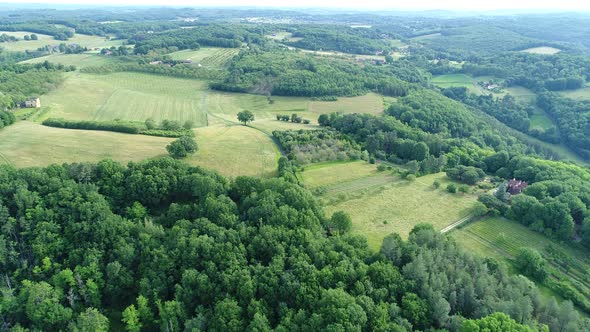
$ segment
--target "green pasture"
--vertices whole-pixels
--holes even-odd
[[[191,60],[194,65],[200,64],[207,67],[221,67],[227,64],[233,56],[237,55],[240,49],[234,48],[225,48],[205,47],[197,50],[183,50],[167,54],[174,60]]]
[[[88,47],[89,49],[115,46],[119,46],[123,44],[123,40],[110,40],[105,37],[79,34],[76,33],[74,36],[66,41],[55,40],[52,36],[41,34],[37,34],[38,40],[25,41],[23,38],[24,35],[29,35],[32,33],[23,31],[15,32],[0,31],[0,34],[5,33],[9,35],[13,35],[21,40],[14,42],[10,42],[0,43],[0,46],[4,48],[6,51],[15,52],[19,51],[23,52],[27,50],[36,50],[47,45],[56,46],[62,43],[71,44],[77,44],[83,47]]]
[[[165,147],[173,139],[149,136],[124,134],[111,132],[63,129],[43,126],[36,123],[25,121],[21,121],[0,130],[0,163],[7,163],[18,167],[45,166],[56,163],[60,164],[66,162],[95,162],[106,158],[110,158],[125,163],[131,161],[138,161],[153,157],[167,155]]]
[[[573,99],[578,100],[590,100],[590,87],[586,87],[582,88],[573,90],[567,90],[559,92],[562,96]]]
[[[51,109],[40,120],[49,117],[65,118],[75,120],[96,120],[101,121],[119,119],[125,120],[142,121],[152,117],[155,121],[170,120],[177,120],[183,122],[187,120],[192,120],[196,126],[203,126],[207,124],[206,114],[203,112],[200,92],[206,89],[206,83],[201,81],[138,73],[123,72],[103,75],[79,73],[71,73],[61,87],[41,97],[41,104]]]
[[[560,52],[561,50],[557,48],[546,46],[543,46],[539,47],[530,48],[520,51],[522,52],[535,54],[548,55],[552,55]]]
[[[241,125],[217,125],[213,126],[195,129],[196,139],[200,149],[193,155],[185,159],[188,163],[213,169],[228,177],[233,177],[242,175],[267,177],[276,175],[277,167],[277,161],[280,155],[277,147],[269,136],[254,128]]]
[[[442,88],[459,87],[464,87],[468,89],[470,93],[478,94],[482,94],[481,88],[476,85],[474,78],[468,75],[464,74],[445,74],[443,75],[437,75],[433,76],[431,82],[435,85]]]
[[[450,194],[445,190],[446,184],[453,182],[443,173],[434,174],[420,177],[413,181],[404,180],[388,171],[376,172],[374,165],[354,161],[354,163],[339,163],[307,167],[301,174],[304,184],[311,188],[324,205],[327,217],[336,211],[342,210],[348,213],[353,221],[353,232],[367,237],[371,248],[378,249],[384,237],[394,231],[405,237],[417,223],[432,223],[436,229],[441,229],[468,215],[477,199],[477,195],[473,193],[463,194]],[[441,184],[441,188],[435,189],[432,184],[437,179]]]
[[[120,61],[115,57],[111,57],[88,53],[83,53],[79,54],[53,54],[41,57],[30,59],[20,63],[40,63],[46,61],[51,63],[62,64],[67,66],[72,65],[76,66],[78,68],[82,68],[92,66],[99,66],[113,63],[117,63]]]

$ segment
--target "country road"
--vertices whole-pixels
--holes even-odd
[[[462,224],[468,221],[472,216],[473,215],[468,215],[451,224],[444,228],[440,231],[443,235],[444,234],[448,232]]]

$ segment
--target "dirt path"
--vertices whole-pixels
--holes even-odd
[[[468,221],[471,219],[472,215],[468,215],[451,224],[444,228],[440,231],[443,235],[444,234],[449,232],[455,228]]]

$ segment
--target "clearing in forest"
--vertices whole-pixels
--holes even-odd
[[[199,148],[197,152],[186,159],[188,163],[213,169],[228,177],[233,177],[242,175],[267,177],[276,175],[277,167],[277,161],[280,155],[278,148],[269,136],[254,128],[240,125],[218,125],[209,127],[195,129],[196,138]]]
[[[405,238],[417,223],[432,223],[436,229],[441,229],[470,214],[472,208],[477,200],[477,194],[451,194],[446,191],[445,186],[452,182],[444,173],[433,174],[417,178],[414,182],[405,180],[396,175],[392,175],[391,171],[375,172],[375,165],[360,162],[336,163],[315,168],[309,165],[301,175],[305,185],[310,187],[323,204],[328,218],[334,211],[342,210],[348,213],[353,221],[353,232],[367,237],[370,248],[378,250],[385,236],[393,232],[398,233]],[[432,186],[436,179],[442,184],[438,190]],[[329,175],[332,170],[343,177]]]
[[[41,34],[35,34],[38,36],[38,40],[24,40],[24,36],[32,34],[31,32],[20,31],[16,32],[0,31],[0,34],[4,34],[15,36],[21,40],[14,42],[5,42],[0,44],[6,51],[13,52],[23,52],[27,50],[36,50],[47,45],[53,46],[57,46],[62,43],[69,44],[77,44],[82,47],[86,47],[90,49],[97,48],[101,48],[115,46],[119,46],[123,44],[123,40],[111,40],[104,37],[80,34],[76,34],[71,38],[65,41],[59,40],[55,40],[52,36]]]
[[[535,54],[548,55],[552,55],[560,52],[561,50],[557,48],[546,46],[541,46],[543,47],[538,47],[530,48],[520,51],[522,52]]]
[[[95,162],[103,159],[110,158],[125,163],[131,161],[140,161],[148,158],[167,155],[165,148],[173,139],[151,136],[126,134],[102,131],[76,130],[47,127],[36,123],[25,121],[21,121],[0,130],[0,163],[8,163],[18,167],[45,166],[55,163],[59,164],[67,162]]]
[[[239,50],[238,48],[226,48],[204,47],[197,50],[183,50],[167,54],[174,60],[180,60],[178,61],[188,60],[192,61],[192,64],[196,65],[200,64],[206,67],[223,67],[230,61],[232,57],[238,54]]]

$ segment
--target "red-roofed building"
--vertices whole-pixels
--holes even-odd
[[[525,181],[517,180],[514,178],[510,180],[509,179],[507,186],[507,192],[508,192],[512,195],[516,195],[521,193],[527,186],[528,185]]]

